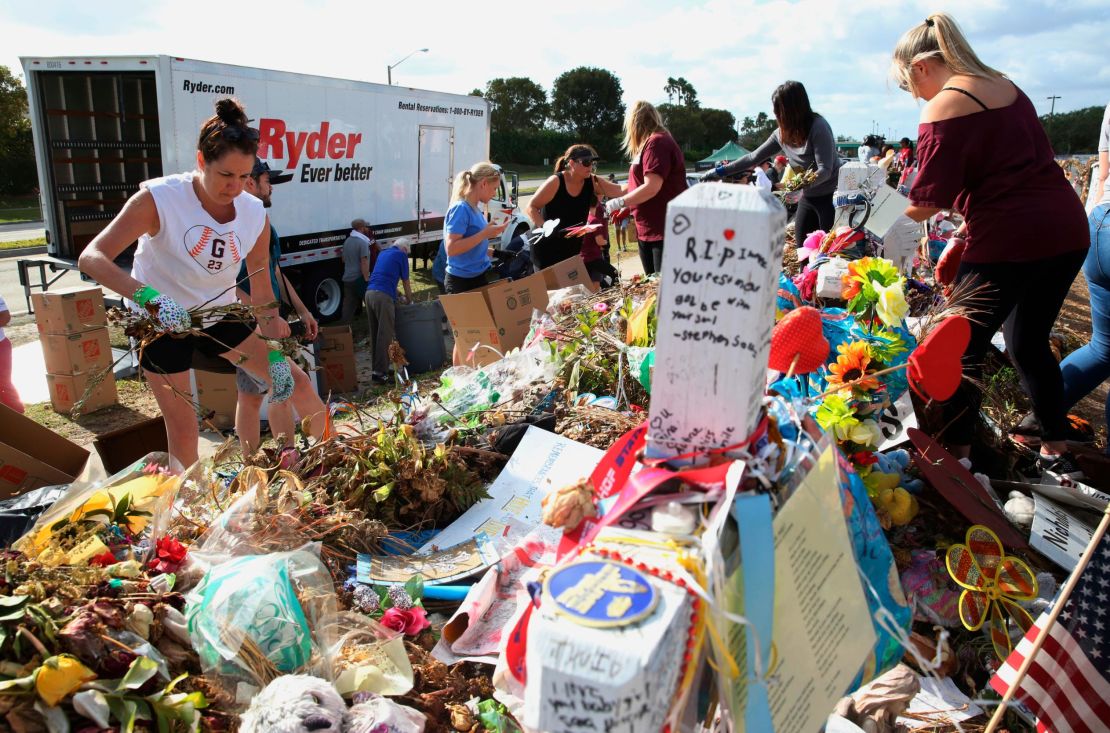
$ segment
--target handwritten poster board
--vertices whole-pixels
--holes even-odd
[[[693,187],[669,202],[658,307],[658,324],[647,451],[654,458],[726,446],[744,440],[755,426],[764,389],[778,278],[784,242],[785,210],[772,194],[754,187],[707,182]]]

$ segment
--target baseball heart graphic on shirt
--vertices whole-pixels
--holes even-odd
[[[238,241],[235,232],[220,233],[205,225],[196,225],[187,230],[184,236],[184,244],[189,254],[200,267],[210,274],[215,274],[227,268],[238,266],[241,260]]]

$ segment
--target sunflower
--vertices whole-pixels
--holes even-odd
[[[862,380],[850,386],[853,390],[868,391],[876,388],[880,385],[877,378],[870,376],[866,373],[871,361],[868,345],[862,341],[855,341],[838,345],[837,350],[839,355],[835,363],[828,366],[827,384],[831,387],[843,386],[856,380]]]

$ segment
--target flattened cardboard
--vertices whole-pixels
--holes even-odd
[[[43,334],[40,339],[43,351],[45,365],[47,373],[70,375],[81,373],[99,373],[112,364],[112,355],[108,330],[105,326],[73,334]]]
[[[33,293],[31,297],[37,327],[40,334],[72,334],[107,325],[103,293],[99,288],[85,286]]]
[[[158,451],[168,452],[168,444],[164,418],[159,416],[135,424],[99,435],[93,443],[108,475],[112,475],[126,468],[131,464],[149,453]]]
[[[196,389],[196,398],[201,411],[208,423],[221,430],[233,427],[237,402],[238,392],[235,373],[226,374],[193,369]]]
[[[73,374],[45,374],[53,408],[58,413],[69,415],[77,404],[84,396],[90,380],[95,374],[89,372]],[[87,397],[81,409],[83,415],[119,403],[114,374],[106,373],[102,377],[100,382]]]
[[[89,451],[64,438],[45,427],[5,406],[0,404],[0,498],[7,498],[41,486],[70,483],[82,472],[89,457]]]

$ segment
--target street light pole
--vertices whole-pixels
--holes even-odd
[[[1058,95],[1056,95],[1045,97],[1051,101],[1050,117],[1054,115],[1054,109],[1055,101],[1062,97]]]
[[[397,62],[391,65],[387,65],[387,81],[389,85],[392,85],[391,73],[392,69],[398,66],[406,60],[417,53],[428,52],[429,48],[421,48],[423,49],[418,49],[412,52]]]

